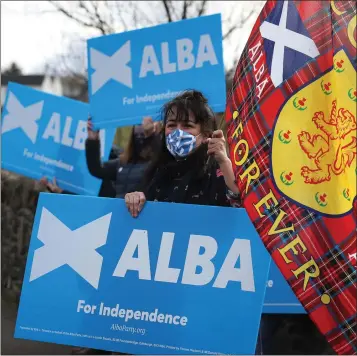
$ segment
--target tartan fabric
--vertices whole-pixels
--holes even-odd
[[[356,306],[357,302],[356,249],[357,198],[352,196],[350,211],[344,215],[334,216],[324,214],[295,202],[279,191],[273,181],[271,160],[274,124],[285,102],[303,87],[333,67],[333,55],[340,48],[344,49],[356,70],[356,5],[354,1],[290,1],[295,7],[310,37],[314,42],[319,52],[318,56],[307,61],[279,86],[275,87],[269,73],[265,48],[263,44],[254,59],[250,57],[250,52],[258,42],[263,43],[260,27],[277,5],[277,1],[268,0],[256,22],[237,66],[226,110],[227,139],[237,182],[241,192],[242,202],[265,245],[296,295],[319,329],[325,336],[337,354],[357,354],[357,319]],[[310,279],[304,289],[304,273],[297,276],[292,273],[313,258],[320,270],[320,275]],[[291,252],[287,256],[291,262],[287,264],[280,251],[285,246],[299,237],[307,251],[301,251],[301,247],[297,247],[296,255]],[[282,210],[285,214],[281,222],[285,228],[293,224],[294,228],[273,235],[269,232]],[[271,192],[279,204],[270,203],[259,211],[253,206]],[[259,167],[260,174],[247,185],[247,177],[243,173],[249,170],[255,165]],[[256,58],[265,65],[256,81],[258,66],[255,62]],[[352,163],[356,167],[356,154]],[[241,164],[242,157],[247,157]]]

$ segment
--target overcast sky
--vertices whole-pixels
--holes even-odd
[[[83,36],[88,38],[94,35],[90,30],[85,30],[60,14],[52,11],[53,7],[45,1],[5,1],[1,0],[1,70],[5,69],[11,62],[15,62],[21,67],[25,74],[39,73],[44,67],[44,64],[65,51],[67,41],[69,37]],[[255,14],[246,25],[243,30],[239,30],[234,33],[229,42],[225,42],[224,47],[224,58],[227,67],[230,67],[232,62],[236,59],[239,53],[243,49],[257,16]],[[222,12],[222,17],[233,10],[236,12],[242,11],[242,7],[249,8],[252,6],[252,2],[244,1],[211,1],[208,10],[208,14]],[[239,45],[238,54],[232,53],[237,44]]]

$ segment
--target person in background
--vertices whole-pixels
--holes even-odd
[[[42,177],[40,181],[47,189],[49,192],[61,194],[76,194],[72,192],[67,190],[64,190],[58,186],[56,179],[54,177],[51,183],[46,177]],[[108,180],[103,180],[98,194],[99,197],[115,197],[115,191],[114,184],[112,181]],[[112,160],[116,159],[122,152],[123,150],[120,149],[114,145],[113,145],[109,155],[109,159]]]
[[[88,121],[88,137],[86,141],[86,157],[89,172],[95,177],[100,179],[114,181],[116,194],[116,198],[123,198],[128,191],[133,191],[141,181],[143,174],[146,169],[154,151],[158,148],[159,140],[160,122],[153,122],[152,118],[147,117],[143,119],[142,125],[137,125],[133,127],[130,139],[127,147],[121,155],[116,159],[110,160],[106,162],[101,162],[100,155],[100,148],[99,133],[93,130],[92,124],[90,118]]]
[[[125,195],[125,202],[130,213],[133,217],[137,217],[147,200],[152,201],[182,203],[218,206],[239,206],[239,192],[234,176],[232,165],[226,151],[226,145],[223,132],[217,129],[217,123],[213,112],[208,105],[207,100],[200,91],[190,90],[181,94],[165,105],[162,110],[163,120],[163,128],[160,147],[147,170],[141,185],[138,191],[130,192]]]

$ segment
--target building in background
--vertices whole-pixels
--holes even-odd
[[[7,88],[9,82],[13,82],[28,86],[33,88],[39,90],[52,94],[59,95],[59,96],[63,95],[63,86],[59,77],[51,77],[43,75],[33,75],[1,74],[1,108],[3,105],[5,100]]]
[[[83,101],[87,101],[87,90],[86,85],[82,83],[74,78],[54,76],[42,75],[33,75],[11,74],[1,74],[1,108],[3,105],[5,100],[7,88],[9,82],[13,82],[28,86],[33,88],[47,93],[56,95],[69,97],[74,99]]]

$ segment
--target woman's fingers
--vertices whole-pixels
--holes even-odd
[[[155,122],[156,128],[156,132],[158,135],[161,131],[163,126],[161,121],[157,121]]]
[[[138,213],[141,211],[146,201],[146,198],[143,192],[139,192],[138,195],[139,193],[139,198]]]
[[[130,193],[126,194],[125,198],[125,202],[129,212],[133,217],[137,217],[142,208],[146,201],[146,199],[144,193],[140,192],[133,192],[135,193]]]
[[[224,150],[224,145],[220,142],[219,142],[215,144],[209,144],[208,146],[208,150],[207,152],[208,154],[213,152],[222,151]]]
[[[220,138],[210,138],[208,139],[208,143],[214,144],[220,142],[225,143],[225,139],[222,137]]]
[[[133,196],[133,204],[132,209],[133,213],[133,217],[137,217],[138,216],[138,212],[140,199],[139,195],[136,192]]]
[[[154,122],[153,127],[154,125],[154,132],[156,132],[156,134],[159,130],[159,123],[158,122]]]
[[[125,196],[125,200],[126,206],[129,212],[130,212],[130,194],[126,194]]]
[[[130,214],[134,217],[134,196],[132,193],[129,198],[129,210]]]
[[[40,180],[40,183],[44,185],[47,185],[48,181],[46,177],[42,177]]]
[[[94,131],[93,129],[93,125],[91,121],[89,119],[87,122],[87,129],[88,135],[88,139],[93,140],[99,139],[99,131]]]
[[[52,182],[47,181],[46,185],[49,190],[54,193],[62,193],[63,190],[60,188],[59,187],[57,184],[56,178],[54,177],[52,181]]]
[[[55,177],[52,182],[52,183],[49,181],[48,180],[46,177],[42,177],[40,180],[40,181],[49,191],[54,192],[56,191],[56,186],[57,188]]]
[[[213,132],[212,137],[213,138],[223,138],[224,136],[223,131],[221,130],[217,130]]]
[[[52,184],[51,182],[48,182],[48,184],[52,190],[56,190],[56,188],[58,188],[56,181],[56,180],[55,176],[52,180]]]
[[[225,144],[223,141],[219,141],[213,144],[211,140],[208,145],[208,147],[207,154],[210,156],[214,156],[214,157],[218,164],[220,164],[224,162],[227,158],[227,153],[226,149]]]
[[[128,210],[130,214],[131,214],[134,218],[136,214],[135,205],[136,198],[135,197],[135,193],[130,193],[126,195],[125,199]],[[139,201],[139,199],[136,200]]]
[[[150,117],[145,117],[143,120],[142,125],[144,132],[147,137],[153,134],[155,130],[155,125],[152,118]]]
[[[87,127],[88,131],[96,132],[98,131],[94,131],[93,128],[93,123],[91,118],[89,118],[87,122]]]
[[[153,123],[153,121],[152,117],[144,117],[142,123],[142,125],[145,125]]]

